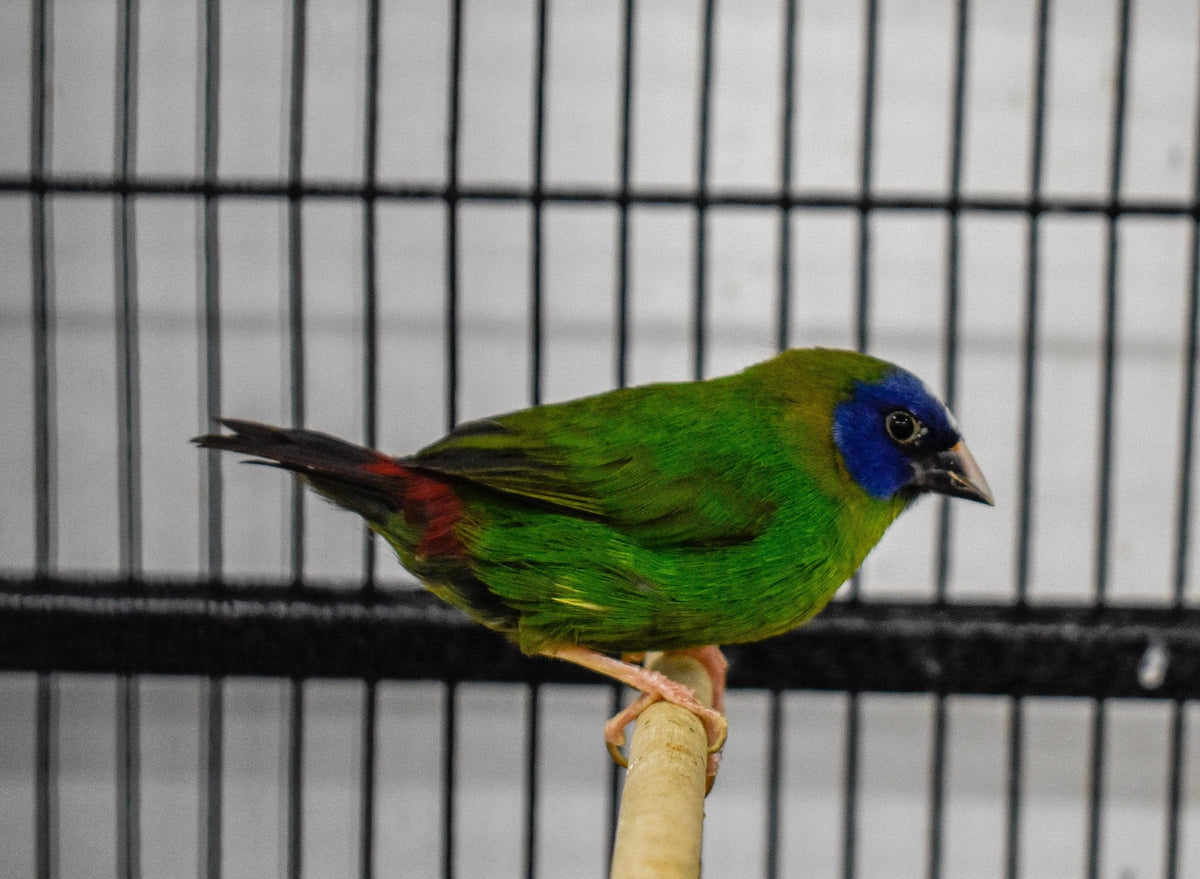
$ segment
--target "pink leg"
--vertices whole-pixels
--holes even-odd
[[[624,728],[653,702],[662,699],[692,711],[703,723],[707,732],[712,753],[718,751],[724,742],[727,731],[727,721],[720,711],[706,706],[697,700],[691,689],[670,679],[659,673],[606,655],[590,649],[573,645],[567,645],[539,651],[544,655],[568,661],[610,677],[642,692],[642,696],[607,722],[605,726],[605,739],[615,760],[623,765],[624,759],[619,750],[625,741]],[[714,675],[711,655],[702,656],[683,651],[695,656],[705,667],[710,676]],[[723,704],[724,659],[716,648],[712,648],[720,662],[721,700]],[[714,701],[716,698],[716,680],[714,676]],[[700,653],[710,649],[701,648]]]
[[[728,663],[719,647],[715,645],[709,645],[704,647],[681,650],[677,653],[691,656],[701,663],[709,675],[712,684],[713,700],[713,709],[724,714],[726,681]]]

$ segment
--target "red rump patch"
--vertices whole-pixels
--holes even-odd
[[[438,479],[404,467],[392,459],[384,457],[377,461],[363,466],[364,470],[378,475],[401,480],[403,488],[403,509],[405,514],[420,521],[423,529],[416,551],[420,556],[462,555],[463,548],[454,532],[454,526],[462,516],[463,505],[450,486]]]

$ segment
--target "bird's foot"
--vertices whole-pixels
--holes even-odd
[[[723,713],[726,661],[716,645],[671,652],[694,657],[704,667],[712,682],[714,708],[710,708],[699,701],[692,690],[656,671],[579,646],[566,645],[540,651],[545,655],[565,660],[593,670],[641,691],[640,697],[608,721],[605,726],[605,740],[614,761],[621,766],[629,765],[620,748],[626,743],[624,728],[656,701],[665,700],[691,711],[704,725],[708,741],[707,786],[711,789],[719,761],[719,753],[727,737],[728,725]]]
[[[612,717],[605,725],[605,741],[614,762],[623,767],[629,765],[621,749],[626,743],[625,728],[637,719],[646,708],[658,701],[666,701],[693,712],[704,726],[709,743],[708,752],[713,771],[709,774],[715,775],[716,759],[726,740],[728,729],[727,719],[722,713],[701,703],[689,687],[675,682],[653,671],[647,671],[647,675],[654,675],[664,682],[661,688],[656,682],[654,691],[644,690],[639,698]]]

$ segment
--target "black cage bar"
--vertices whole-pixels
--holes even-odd
[[[12,331],[4,367],[29,379],[9,396],[29,441],[6,440],[17,500],[0,562],[0,668],[32,705],[32,763],[8,771],[31,782],[25,814],[14,826],[35,876],[58,876],[64,851],[62,686],[78,672],[115,678],[114,875],[141,876],[147,864],[142,690],[152,675],[199,682],[198,876],[238,873],[228,861],[229,680],[249,676],[284,679],[280,874],[306,875],[312,682],[359,680],[355,869],[361,877],[404,872],[380,861],[381,688],[394,682],[441,681],[438,875],[462,875],[463,687],[480,681],[522,685],[520,874],[547,875],[544,805],[555,792],[540,769],[556,748],[543,727],[552,686],[597,684],[571,667],[527,659],[405,582],[381,582],[386,563],[371,536],[354,533],[354,560],[329,577],[306,548],[329,521],[296,484],[286,489],[279,566],[256,573],[231,560],[233,479],[262,478],[187,449],[186,439],[235,405],[257,405],[289,424],[321,427],[329,325],[354,349],[340,395],[353,400],[349,431],[370,446],[397,435],[433,437],[502,385],[483,372],[509,369],[522,406],[557,396],[554,344],[585,346],[594,324],[558,343],[587,266],[561,273],[564,217],[600,217],[606,227],[608,388],[656,376],[638,358],[662,335],[686,352],[674,378],[710,376],[722,345],[741,351],[735,309],[766,312],[751,349],[836,341],[868,351],[906,349],[927,366],[970,437],[979,392],[997,369],[1012,394],[997,449],[1014,451],[996,473],[1002,539],[988,539],[951,504],[937,502],[914,598],[892,588],[897,568],[871,562],[829,609],[800,632],[731,651],[733,688],[765,693],[760,873],[809,876],[789,845],[788,699],[820,691],[843,694],[834,876],[870,875],[870,726],[882,692],[930,696],[923,839],[915,842],[923,876],[955,876],[949,820],[955,699],[999,696],[1005,710],[996,871],[1007,877],[1055,874],[1028,851],[1032,727],[1045,700],[1087,699],[1086,766],[1077,867],[1087,876],[1115,875],[1117,854],[1105,848],[1114,714],[1128,704],[1166,707],[1159,875],[1176,879],[1199,867],[1195,758],[1187,753],[1200,691],[1200,612],[1194,580],[1192,499],[1200,257],[1200,128],[1196,4],[1105,3],[1103,27],[1069,2],[1014,3],[1023,48],[1022,135],[1004,154],[1025,173],[1018,186],[980,186],[971,114],[991,75],[979,33],[983,3],[864,0],[848,12],[856,126],[846,178],[825,182],[805,162],[811,124],[827,61],[819,43],[837,16],[819,2],[695,3],[679,14],[688,36],[650,30],[665,21],[663,8],[630,0],[597,5],[613,102],[606,110],[612,167],[591,175],[563,172],[570,131],[556,77],[586,77],[555,42],[580,11],[546,0],[501,10],[466,0],[443,5],[362,0],[347,12],[308,0],[282,2],[261,13],[278,24],[280,93],[277,174],[236,167],[256,135],[243,103],[246,12],[209,0],[196,9],[192,102],[197,120],[192,159],[142,168],[161,133],[141,102],[164,48],[143,36],[164,9],[148,0],[115,0],[86,14],[69,4],[35,0],[6,12],[29,63],[0,69],[28,105],[26,155],[0,155],[0,204],[24,231],[0,239],[29,281],[8,279],[3,316]],[[189,317],[195,386],[162,389],[158,302],[142,268],[154,240],[144,216],[184,204],[195,260]],[[742,29],[765,19],[773,46],[773,169],[756,177],[725,158],[737,142],[721,69]],[[1175,187],[1136,184],[1140,139],[1156,133],[1133,110],[1152,105],[1158,20],[1187,23],[1190,129],[1165,132]],[[399,85],[390,79],[408,29],[445,38],[411,93],[438,92],[433,172],[409,176],[384,163],[408,131],[390,116]],[[657,55],[683,58],[691,163],[686,185],[651,173],[638,112]],[[1085,42],[1103,62],[1103,180],[1071,185],[1071,156],[1053,150],[1072,73],[1089,64],[1062,48]],[[936,67],[945,94],[931,99],[946,148],[934,187],[887,168],[907,76]],[[76,325],[110,331],[111,456],[88,464],[104,487],[83,491],[74,456],[89,445],[79,418],[89,394],[70,367]],[[487,175],[480,126],[503,125],[472,92],[512,56],[524,57],[517,106],[527,110],[527,172]],[[399,216],[414,241],[438,240],[437,314],[404,330],[386,274]],[[111,210],[111,313],[79,313],[69,296],[78,209]],[[390,332],[434,351],[434,430],[384,429],[398,386],[389,369]],[[1177,310],[1158,331],[1144,315],[1137,235],[1145,224],[1183,225]],[[195,476],[196,562],[187,570],[150,559],[170,488],[153,484],[164,457]],[[891,293],[889,235],[923,221],[939,241],[935,305]],[[644,322],[656,306],[643,284],[652,222],[687,224],[682,307]],[[111,85],[111,159],[91,164],[55,138],[55,119],[78,138],[70,89],[83,80]],[[332,228],[313,211],[351,207],[357,223],[352,284],[333,318],[310,247]],[[1015,240],[1020,259],[1009,327],[981,329],[978,261],[992,233]],[[745,218],[770,222],[773,254],[763,285],[740,299],[729,293],[721,235]],[[505,230],[487,250],[487,210],[524,229],[516,287],[524,292],[517,319],[479,290],[478,252],[504,259]],[[1167,549],[1144,595],[1128,571],[1143,498],[1120,477],[1152,458],[1157,506],[1171,511],[1153,546]],[[243,208],[276,229],[276,314],[235,298],[258,282],[229,217]],[[357,89],[357,129],[340,133],[312,47],[347,20],[352,39],[337,63]],[[1163,389],[1138,385],[1146,361],[1166,362],[1178,385],[1151,449],[1138,446],[1121,405]],[[1092,302],[1065,307],[1046,280],[1072,273],[1057,237],[1097,229]],[[1055,389],[1082,358],[1098,396],[1076,435],[1050,437]],[[82,542],[76,504],[111,508],[113,564],[64,561],[61,534]],[[1057,593],[1034,575],[1052,562],[1059,534],[1077,526],[1063,510],[1079,510],[1091,549]],[[814,288],[810,222],[846,250],[845,283],[831,295]],[[265,337],[280,400],[254,396],[239,347]],[[471,365],[474,349],[516,319],[523,362]],[[1077,457],[1091,465],[1069,507],[1049,496],[1043,477]],[[936,18],[925,67],[903,64],[907,19]],[[964,588],[964,548],[1003,568],[999,590]],[[77,31],[97,17],[110,29],[109,70],[97,70]],[[311,173],[313,152],[350,138],[349,172]],[[837,333],[808,325],[823,298],[845,301]],[[476,30],[510,20],[517,48]],[[609,833],[620,775],[605,770]],[[150,417],[150,394],[186,400]],[[903,312],[916,329],[893,330],[883,320]],[[1081,336],[1063,335],[1075,310]]]

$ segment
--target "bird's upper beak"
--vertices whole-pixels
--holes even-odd
[[[986,480],[976,461],[964,443],[960,441],[950,449],[936,454],[918,467],[913,483],[917,488],[994,505],[993,496]]]

